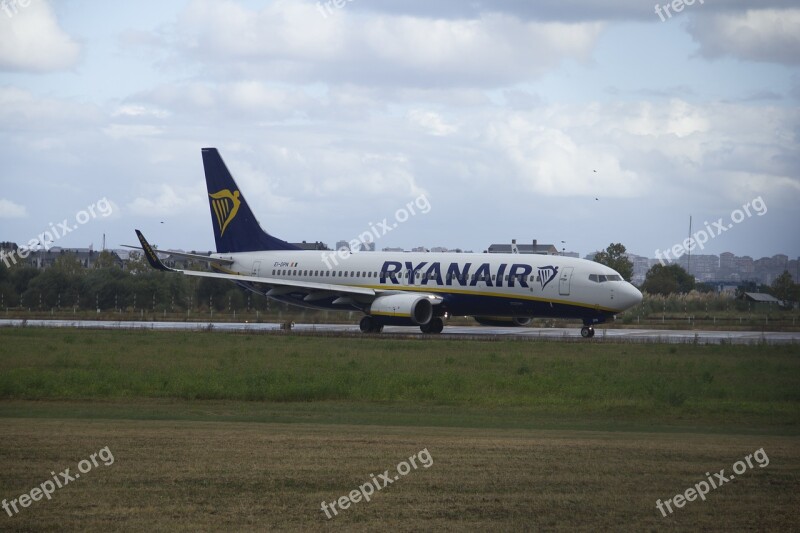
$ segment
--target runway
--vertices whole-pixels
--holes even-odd
[[[492,338],[561,340],[572,342],[603,342],[672,343],[727,344],[800,344],[800,332],[719,331],[699,330],[610,329],[597,328],[594,339],[582,339],[578,328],[512,328],[447,326],[440,337],[457,338]],[[281,323],[180,322],[142,321],[42,320],[0,319],[0,327],[41,327],[107,329],[143,329],[147,330],[260,332],[281,331]],[[361,334],[357,324],[294,324],[293,331],[301,333],[342,334]],[[417,328],[409,327],[387,326],[382,334],[426,337]]]

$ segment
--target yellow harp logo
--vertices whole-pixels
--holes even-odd
[[[222,236],[226,228],[235,217],[237,213],[241,202],[239,198],[241,193],[238,190],[233,192],[227,189],[225,189],[213,194],[210,194],[212,209],[216,217],[220,231],[220,236]]]

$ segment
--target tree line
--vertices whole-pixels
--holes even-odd
[[[675,264],[664,265],[659,263],[650,268],[646,274],[645,281],[639,289],[644,293],[668,296],[674,294],[685,294],[695,290],[702,292],[711,292],[715,288],[702,283],[696,283],[695,278],[679,265]],[[761,292],[770,294],[785,303],[800,301],[800,284],[794,282],[790,273],[786,270],[769,286],[759,285],[754,282],[742,282],[737,291],[737,297],[741,297],[746,292]],[[633,273],[633,265],[626,255],[626,247],[620,243],[612,243],[604,250],[597,253],[594,260],[615,270],[627,281],[631,280]]]
[[[131,258],[124,269],[120,268],[109,252],[103,251],[91,268],[85,268],[74,255],[64,254],[57,258],[54,265],[44,270],[21,264],[10,267],[0,264],[0,307],[5,308],[22,308],[34,310],[68,309],[87,310],[158,311],[177,312],[189,309],[204,310],[269,310],[268,299],[238,287],[228,281],[177,275],[152,269],[142,258]]]
[[[140,257],[131,257],[123,271],[110,253],[104,250],[91,268],[85,268],[74,255],[64,254],[58,258],[53,266],[44,270],[21,264],[8,267],[0,262],[0,307],[39,310],[61,309],[134,311],[138,310],[178,312],[190,309],[203,310],[270,310],[269,299],[251,293],[225,280],[182,276],[154,270]],[[640,288],[642,292],[657,295],[685,294],[693,290],[710,293],[714,288],[696,283],[693,277],[677,264],[664,265],[656,264],[647,272],[645,281]],[[752,282],[742,283],[736,296],[740,296],[745,292],[766,292],[785,302],[800,302],[800,284],[795,283],[788,272],[784,272],[769,286],[758,286]],[[595,256],[595,261],[614,269],[629,282],[633,273],[633,265],[625,255],[625,247],[617,242]]]

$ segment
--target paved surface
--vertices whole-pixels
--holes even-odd
[[[684,330],[620,329],[608,329],[596,328],[595,341],[649,342],[717,344],[721,343],[742,344],[768,343],[773,344],[800,344],[800,332],[715,331]],[[216,331],[247,331],[260,332],[281,330],[280,323],[234,323],[126,321],[93,321],[0,319],[0,327],[56,327],[100,329],[130,329],[202,331],[210,328]],[[442,335],[459,338],[496,337],[576,341],[581,339],[579,328],[510,328],[447,326]],[[328,324],[296,324],[293,329],[298,332],[343,333],[359,333],[358,325]],[[389,326],[384,329],[385,334],[422,335],[417,328]]]

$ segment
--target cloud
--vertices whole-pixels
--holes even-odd
[[[443,117],[438,113],[431,111],[426,111],[418,109],[414,109],[409,114],[409,119],[427,133],[436,136],[446,136],[456,132],[458,128],[456,126],[446,123]]]
[[[461,128],[452,143],[471,154],[470,167],[463,176],[449,183],[445,173],[436,178],[452,187],[459,181],[469,181],[474,188],[506,192],[510,198],[562,197],[669,198],[687,195],[710,202],[723,198],[737,199],[743,190],[739,179],[733,183],[730,176],[759,175],[758,186],[762,193],[778,196],[796,195],[800,182],[793,129],[800,118],[800,112],[787,110],[779,106],[753,106],[741,103],[690,104],[678,98],[658,106],[646,101],[542,106],[533,110],[461,116]]]
[[[490,124],[486,135],[489,147],[494,151],[498,165],[507,164],[510,170],[507,175],[497,177],[510,189],[522,188],[517,194],[525,196],[584,196],[625,197],[638,196],[645,192],[645,184],[640,169],[628,168],[622,163],[620,149],[603,143],[602,139],[595,136],[585,137],[574,125],[558,124],[546,116],[535,114],[516,114]],[[503,173],[502,165],[498,170]]]
[[[244,119],[248,121],[255,119],[276,120],[301,116],[318,106],[317,100],[307,95],[302,89],[282,87],[262,82],[249,80],[217,83],[190,82],[165,84],[133,96],[129,99],[131,103],[123,107],[129,110],[148,110],[150,114],[159,118],[168,117],[172,112],[187,115],[204,115],[204,120],[225,120]],[[158,108],[152,108],[139,102],[151,103]]]
[[[498,86],[537,78],[566,59],[586,61],[603,27],[600,23],[527,22],[506,14],[488,13],[469,19],[437,19],[369,13],[359,14],[344,8],[326,19],[312,2],[275,1],[257,12],[229,1],[194,0],[180,18],[177,26],[183,54],[220,79],[234,77],[306,83],[356,83],[360,85],[408,87]]]
[[[659,20],[654,14],[653,4],[639,0],[606,0],[602,2],[595,0],[539,0],[535,1],[509,0],[438,0],[434,2],[429,0],[405,0],[401,2],[394,0],[355,0],[346,6],[347,11],[364,11],[430,18],[444,18],[453,19],[474,18],[487,13],[501,13],[525,20],[572,22],[581,21],[590,21]],[[703,9],[715,12],[728,12],[744,10],[753,4],[752,0],[716,0],[703,3]],[[763,8],[783,8],[796,6],[796,0],[759,0],[758,5]],[[662,5],[668,3],[667,0],[660,0]]]
[[[751,9],[747,11],[696,17],[689,26],[689,33],[700,45],[699,54],[708,58],[731,56],[742,60],[782,64],[792,66],[800,64],[800,9]]]
[[[188,212],[197,212],[198,208],[205,202],[201,195],[197,193],[197,188],[184,189],[162,184],[153,194],[145,197],[138,197],[129,203],[128,208],[129,212],[135,216],[156,217],[161,217]]]
[[[104,128],[103,127],[103,132],[110,137],[114,139],[130,139],[144,137],[151,137],[163,134],[163,130],[157,126],[144,124],[111,124]]]
[[[641,2],[634,0],[609,0],[599,3],[594,0],[541,0],[533,2],[514,0],[438,0],[434,2],[423,0],[407,0],[400,2],[389,0],[370,0],[353,6],[354,8],[397,15],[409,15],[418,17],[455,19],[462,18],[475,18],[488,13],[501,13],[527,20],[556,21],[590,21],[620,19],[641,17],[644,10],[650,15],[652,8],[642,9]]]
[[[27,215],[26,208],[11,201],[0,197],[0,218],[8,219],[15,218],[22,218]]]
[[[170,113],[164,110],[140,105],[126,104],[118,107],[111,115],[115,117],[127,117],[134,118],[151,117],[160,119],[167,118]]]
[[[26,131],[38,129],[51,131],[55,128],[72,128],[85,125],[94,126],[102,117],[102,113],[97,107],[90,104],[78,103],[71,100],[41,97],[29,91],[10,86],[4,87],[0,86],[0,130],[5,129],[22,130]]]
[[[0,4],[3,8],[0,12],[0,71],[47,72],[70,69],[77,64],[81,49],[80,45],[60,27],[48,3],[37,0],[28,3],[26,7],[17,2],[5,1]]]

